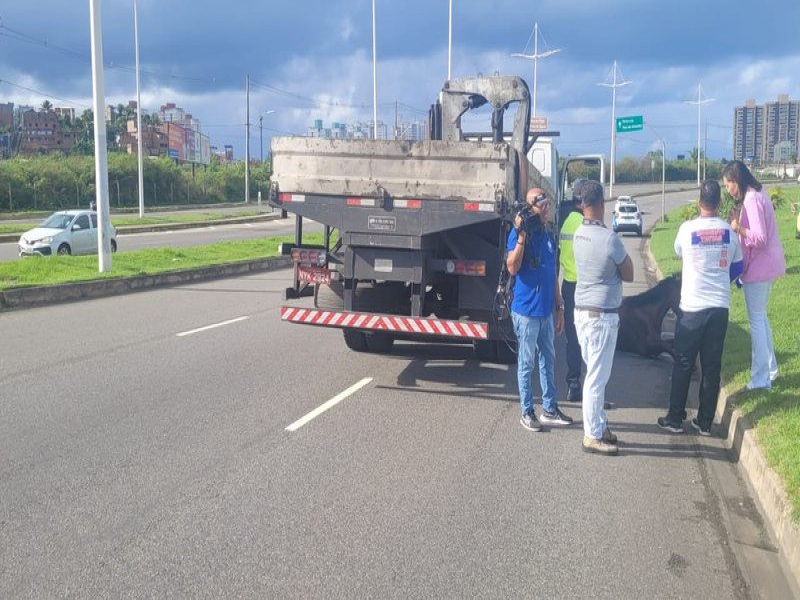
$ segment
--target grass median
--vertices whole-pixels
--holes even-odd
[[[800,239],[795,238],[795,217],[790,210],[790,202],[800,202],[800,189],[795,188],[785,191],[789,201],[775,211],[786,259],[787,274],[775,282],[770,297],[768,311],[780,373],[771,391],[748,391],[744,388],[750,377],[751,342],[743,292],[736,288],[732,288],[730,319],[723,357],[722,377],[725,391],[732,397],[733,405],[742,411],[753,425],[758,439],[766,455],[769,464],[781,478],[792,505],[794,523],[800,523]],[[673,250],[674,239],[680,225],[679,210],[670,213],[670,222],[658,225],[651,237],[651,250],[665,276],[680,271],[681,265]]]
[[[112,224],[116,227],[160,225],[191,223],[199,223],[229,219],[239,219],[267,214],[262,211],[254,210],[250,211],[222,212],[197,212],[147,216],[140,218],[136,216],[127,216],[111,217]],[[25,223],[0,223],[0,234],[21,234],[33,228],[37,225],[31,222]],[[39,222],[44,221],[43,217]]]
[[[278,256],[278,247],[281,242],[294,242],[294,236],[283,236],[241,241],[230,241],[188,248],[161,248],[115,253],[112,259],[112,271],[108,273],[98,273],[98,256],[70,256],[30,257],[0,264],[0,291],[22,287],[45,286],[94,280],[147,275],[194,268],[268,258]],[[303,244],[322,244],[322,233],[312,233],[303,236]]]

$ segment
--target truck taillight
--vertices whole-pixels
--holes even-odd
[[[294,248],[291,252],[291,258],[292,262],[297,263],[315,266],[325,266],[327,257],[325,250],[315,250],[299,248]]]
[[[422,201],[418,199],[395,199],[393,202],[394,207],[398,208],[413,209],[421,209],[422,205]]]
[[[476,202],[464,202],[464,210],[472,212],[494,212],[494,204],[490,203]]]
[[[375,207],[375,199],[373,198],[347,197],[346,202],[347,206],[364,207]]]
[[[477,260],[455,260],[446,262],[446,272],[452,274],[471,276],[486,276],[486,265],[485,261]]]

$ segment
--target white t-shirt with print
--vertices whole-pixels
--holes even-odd
[[[695,312],[709,308],[729,308],[730,300],[730,279],[729,272],[731,264],[743,260],[738,237],[730,228],[729,223],[718,217],[699,217],[681,224],[673,246],[677,255],[682,258],[682,281],[680,307],[682,311]]]

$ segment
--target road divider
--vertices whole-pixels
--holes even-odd
[[[325,412],[339,403],[343,400],[368,384],[374,379],[369,377],[361,380],[299,419],[285,428],[286,431],[293,432],[297,430],[318,416]]]

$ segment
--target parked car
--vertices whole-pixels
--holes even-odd
[[[98,224],[97,213],[91,210],[69,210],[55,212],[37,227],[26,232],[22,235],[18,243],[20,256],[28,256],[35,255],[48,256],[53,254],[64,255],[72,255],[93,254],[97,253],[97,228]],[[111,226],[111,251],[116,253],[117,247],[116,237],[117,233],[115,227]]]
[[[616,233],[621,232],[633,232],[640,236],[642,235],[642,214],[636,202],[629,196],[619,196],[615,205],[612,222],[613,231]]]

